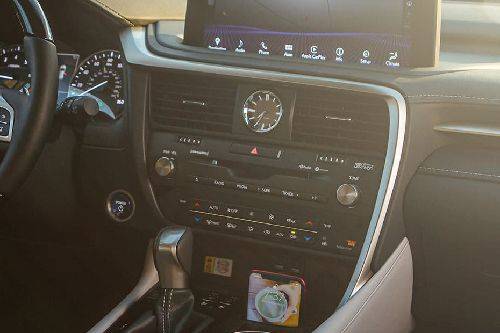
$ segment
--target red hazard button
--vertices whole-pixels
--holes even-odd
[[[283,150],[275,148],[260,146],[249,145],[245,144],[233,143],[230,148],[230,152],[236,154],[254,156],[263,158],[280,159],[283,153]]]

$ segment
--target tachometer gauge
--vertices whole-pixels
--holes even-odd
[[[254,132],[259,133],[266,133],[272,131],[279,123],[283,114],[283,106],[278,96],[274,93],[270,91],[257,91],[253,93],[245,100],[242,111],[243,119],[248,128]]]
[[[100,111],[113,119],[117,119],[122,114],[125,103],[124,90],[124,64],[122,56],[120,52],[112,50],[107,50],[93,54],[82,62],[77,72],[72,81],[69,91],[69,97],[76,96],[90,96],[96,99],[99,105]]]
[[[23,52],[23,48],[20,44],[8,47],[0,48],[0,88],[11,89],[18,90],[23,93],[29,94],[30,88],[30,77],[28,64]]]

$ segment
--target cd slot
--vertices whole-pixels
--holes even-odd
[[[189,163],[200,166],[209,167],[217,167],[225,169],[230,173],[232,177],[237,178],[260,181],[268,180],[274,176],[280,176],[291,177],[304,180],[308,179],[308,173],[298,170],[292,170],[284,168],[266,166],[226,160],[216,160],[204,158],[198,158],[194,161],[190,161]]]

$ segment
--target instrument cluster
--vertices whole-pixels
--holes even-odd
[[[122,115],[125,106],[124,85],[124,63],[122,54],[115,50],[103,50],[92,54],[80,61],[80,55],[59,53],[59,80],[58,103],[62,103],[67,97],[82,96],[89,96],[95,99],[99,105],[100,113],[105,117],[112,120],[117,119]],[[21,93],[29,95],[31,91],[31,76],[28,62],[24,54],[22,44],[4,47],[0,47],[0,88],[17,90]]]

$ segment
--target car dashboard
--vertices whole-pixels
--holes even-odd
[[[453,302],[445,300],[467,287],[471,294],[487,295],[481,285],[498,285],[499,265],[489,264],[498,247],[487,240],[488,233],[499,234],[488,218],[477,218],[486,201],[489,212],[497,210],[487,198],[495,194],[496,173],[491,161],[497,161],[499,124],[497,91],[500,81],[497,49],[481,52],[466,52],[468,45],[453,28],[453,17],[444,14],[439,52],[439,20],[430,31],[421,31],[427,38],[412,35],[414,30],[405,15],[405,35],[420,52],[415,59],[402,38],[372,37],[379,43],[360,48],[367,33],[336,47],[338,33],[315,35],[315,22],[307,33],[276,33],[260,13],[264,32],[248,28],[247,15],[234,16],[234,7],[210,17],[206,27],[188,23],[206,19],[195,5],[188,6],[186,18],[155,20],[125,18],[105,8],[82,0],[73,8],[47,0],[45,6],[59,36],[59,105],[69,97],[86,96],[95,99],[101,113],[72,135],[60,127],[51,142],[72,155],[70,188],[75,189],[75,201],[86,207],[73,209],[112,230],[127,228],[148,237],[167,225],[189,226],[194,232],[193,266],[190,278],[198,312],[213,317],[212,332],[277,329],[270,320],[247,321],[249,276],[258,271],[300,278],[304,289],[299,323],[286,332],[311,332],[349,302],[376,274],[403,240],[408,239],[414,253],[413,316],[424,326],[445,317],[450,322],[490,329],[477,313],[465,315],[474,305],[488,312],[493,298],[479,300],[470,295],[470,307],[449,309]],[[7,40],[0,47],[0,86],[30,94],[30,75],[20,45]],[[77,22],[92,18],[85,31],[68,27],[71,19],[62,14],[65,10],[82,13]],[[134,316],[122,316],[107,328],[118,332],[133,321]],[[456,265],[452,249],[479,265]],[[456,274],[468,277],[444,287],[442,277]],[[485,243],[490,251],[483,255],[472,249]],[[406,8],[401,14],[414,17],[422,14]],[[471,245],[466,249],[455,249],[459,240]],[[454,4],[443,3],[443,9],[451,14]],[[478,192],[476,197],[467,196],[466,186]],[[443,299],[430,309],[426,303]],[[69,134],[77,139],[60,143]],[[43,183],[34,186],[34,191],[43,191]],[[475,229],[470,227],[471,221],[479,221]]]

